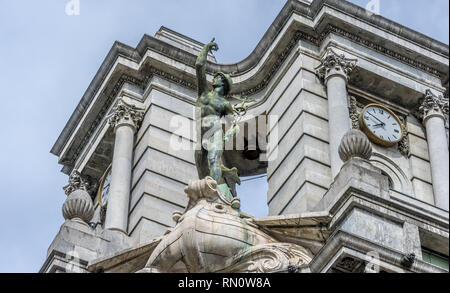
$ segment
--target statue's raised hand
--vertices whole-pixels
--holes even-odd
[[[215,44],[215,38],[213,38],[211,42],[207,45],[209,49],[209,51],[218,51],[219,49],[218,45],[217,44],[216,42]]]

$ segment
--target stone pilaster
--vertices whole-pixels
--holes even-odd
[[[449,211],[449,153],[446,134],[445,123],[445,115],[448,114],[449,106],[449,100],[441,96],[435,95],[429,90],[427,90],[424,98],[420,102],[416,117],[422,121],[426,130],[430,161],[434,197],[436,206],[445,210]]]
[[[346,58],[344,54],[339,55],[333,49],[329,48],[321,61],[321,65],[316,70],[317,75],[323,80],[327,88],[330,135],[330,156],[332,176],[333,180],[339,172],[343,164],[340,159],[338,153],[338,149],[342,138],[352,127],[349,117],[350,115],[349,111],[347,85],[349,76],[356,66],[357,60]]]
[[[115,140],[111,176],[110,192],[108,202],[108,207],[106,212],[105,229],[121,231],[127,235],[128,216],[131,184],[132,164],[134,141],[134,136],[143,118],[144,112],[143,110],[126,103],[121,98],[110,116],[108,121],[115,131]]]

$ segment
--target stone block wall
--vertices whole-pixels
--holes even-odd
[[[329,149],[328,143],[329,139],[327,99],[324,88],[313,71],[318,65],[319,60],[309,54],[302,52],[302,42],[299,43],[298,55],[267,100],[267,116],[277,117],[278,121],[269,131],[268,135],[270,144],[274,143],[278,148],[268,153],[269,161],[267,173],[269,186],[268,195],[268,200],[270,215],[297,213],[311,210],[322,197],[329,187],[331,180]]]
[[[136,139],[132,177],[132,184],[128,228],[129,235],[138,243],[143,243],[161,235],[169,228],[173,226],[172,213],[176,211],[183,211],[188,202],[184,190],[189,181],[198,178],[194,160],[195,139],[192,126],[189,131],[181,131],[176,122],[179,117],[183,117],[186,123],[193,125],[193,105],[196,93],[187,90],[159,77],[153,77],[149,85],[144,104],[148,105],[142,124],[137,134]],[[183,150],[178,150],[171,146],[171,140],[176,138]]]

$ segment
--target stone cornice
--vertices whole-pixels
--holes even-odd
[[[319,40],[322,44],[323,39],[331,33],[333,33],[348,39],[354,42],[393,58],[403,63],[421,70],[438,77],[442,79],[449,74],[440,71],[430,66],[420,62],[413,58],[408,57],[398,52],[389,49],[370,40],[366,39],[357,34],[353,34],[345,30],[338,27],[332,25],[328,25],[324,31],[320,35]]]
[[[75,147],[74,156],[67,160],[60,162],[73,167],[74,162],[77,160],[82,151],[88,144],[89,139],[100,124],[103,120],[106,115],[108,110],[111,106],[115,98],[122,87],[125,83],[129,83],[134,85],[140,88],[145,88],[151,78],[155,75],[190,89],[196,90],[196,86],[190,82],[158,69],[153,67],[148,68],[147,76],[142,80],[136,78],[126,74],[123,74],[116,83],[111,92],[107,98],[95,119],[90,125],[88,130],[80,142]]]
[[[343,12],[388,32],[420,45],[443,56],[448,57],[449,53],[449,46],[445,44],[427,36],[395,22],[379,15],[374,14],[370,14],[363,8],[347,1],[337,0],[317,0],[313,1],[309,10],[308,16],[313,19],[317,16],[320,10],[325,6],[327,6],[333,9],[339,10]],[[297,5],[301,3],[297,3]]]
[[[208,72],[215,72],[220,71],[233,72],[235,76],[243,74],[256,66],[279,34],[292,14],[296,13],[309,18],[314,19],[325,6],[344,12],[384,30],[420,45],[425,48],[443,56],[448,56],[448,46],[379,16],[374,15],[369,17],[365,10],[353,4],[339,0],[316,0],[310,5],[294,0],[289,0],[266,33],[255,49],[247,58],[240,62],[232,65],[208,64]],[[141,62],[148,49],[178,61],[192,67],[197,57],[145,34],[137,47],[133,48],[118,42],[114,44],[80,102],[50,152],[59,156],[68,142],[111,69],[119,56],[137,63]],[[330,33],[340,35],[382,53],[397,59],[402,62],[444,79],[448,74],[448,70],[443,72],[426,64],[418,62],[414,59],[395,52],[335,26],[328,25],[320,32],[312,32],[308,33],[301,31],[294,32],[283,49],[281,54],[268,63],[268,67],[258,73],[260,82],[249,88],[242,87],[242,94],[249,95],[263,90],[280,67],[298,40],[304,40],[319,46]],[[151,74],[156,74],[176,82],[183,86],[195,89],[195,85],[191,82],[162,71],[153,67]],[[89,123],[89,130],[83,135],[85,143],[95,129],[95,127],[104,116],[106,111],[104,106],[95,118],[97,123]],[[148,80],[147,75],[142,81],[131,76],[131,80],[144,88]],[[61,158],[61,163],[69,165],[74,163],[74,158],[72,154],[69,158]],[[115,98],[114,94],[109,95],[105,104],[111,105],[111,99]],[[114,88],[120,88],[124,81],[120,80]],[[77,153],[81,149],[77,149],[74,154],[76,159]]]

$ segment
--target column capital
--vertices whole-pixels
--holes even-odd
[[[94,192],[96,188],[96,184],[92,183],[91,177],[82,175],[79,171],[75,170],[70,174],[69,178],[69,182],[68,185],[64,186],[63,189],[66,195],[68,196],[72,193],[77,190],[83,190],[87,192],[91,195],[92,195],[93,190]]]
[[[419,101],[419,105],[417,111],[414,113],[416,117],[424,123],[431,117],[439,117],[445,119],[444,115],[448,115],[449,111],[449,102],[448,98],[444,98],[444,96],[440,95],[435,95],[431,90],[427,90],[424,98]]]
[[[320,79],[324,80],[325,84],[326,84],[330,77],[335,76],[341,76],[347,81],[350,74],[356,66],[358,60],[356,59],[346,58],[344,54],[340,54],[336,53],[332,48],[328,48],[325,54],[321,60],[321,65],[316,68],[316,73]]]
[[[120,99],[110,115],[108,119],[108,123],[116,130],[120,126],[126,125],[132,127],[136,132],[139,126],[139,125],[143,118],[144,114],[144,110],[133,105],[127,103],[122,99]]]

